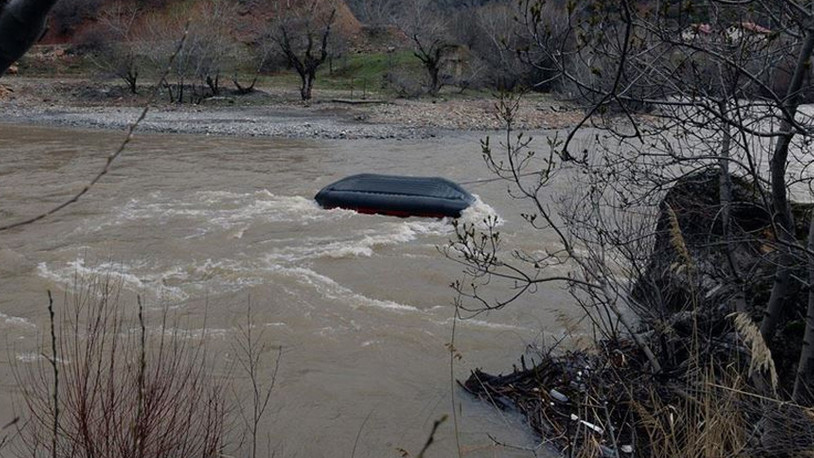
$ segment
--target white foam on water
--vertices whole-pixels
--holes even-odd
[[[167,327],[162,330],[166,337],[180,338],[194,340],[201,340],[205,338],[226,338],[232,335],[233,331],[232,329],[217,328],[208,328],[188,329]],[[159,327],[157,328],[150,329],[151,332],[159,332],[163,329]]]
[[[157,275],[165,285],[186,290],[229,292],[239,291],[244,288],[261,284],[266,281],[263,276],[258,274],[259,270],[238,260],[230,259],[223,259],[216,261],[209,259],[201,261],[193,261],[172,268]]]
[[[16,354],[16,359],[23,363],[32,363],[36,362],[40,360],[48,360],[50,363],[50,359],[43,354],[38,352],[26,352]],[[59,363],[64,364],[69,361],[66,359],[57,357],[56,360]]]
[[[494,208],[482,201],[478,195],[472,195],[476,198],[474,203],[462,211],[459,221],[464,223],[473,224],[479,229],[483,229],[487,228],[486,221],[494,221],[496,227],[502,226],[505,222],[502,217],[500,217]]]
[[[252,197],[235,203],[237,208],[220,208],[224,203],[216,203],[214,209],[208,210],[210,214],[209,218],[211,222],[224,228],[229,228],[258,219],[269,222],[287,222],[322,221],[344,216],[342,212],[326,213],[313,200],[300,196],[279,196],[265,194],[258,198]]]
[[[390,301],[374,299],[354,292],[348,288],[339,284],[329,277],[320,274],[310,269],[301,267],[285,267],[277,265],[273,265],[267,270],[292,277],[298,281],[314,288],[322,297],[343,302],[355,309],[362,307],[368,307],[403,312],[422,312],[415,307]]]
[[[248,228],[248,226],[243,226],[229,233],[229,238],[234,239],[242,239],[243,236]]]
[[[44,262],[39,263],[37,268],[39,276],[63,285],[73,286],[79,281],[81,286],[83,280],[89,280],[103,278],[109,278],[114,281],[121,283],[124,289],[140,293],[148,293],[157,298],[175,301],[183,301],[190,297],[181,288],[164,284],[161,275],[152,274],[138,275],[131,271],[136,267],[118,263],[106,262],[93,266],[86,266],[84,258],[78,258],[60,267],[53,267]]]
[[[193,233],[183,237],[185,240],[189,240],[199,238],[206,236],[209,232],[206,228],[202,228],[198,227],[199,228],[193,228]],[[241,235],[242,237],[242,232]]]
[[[182,223],[196,232],[192,237],[206,237],[212,230],[239,241],[255,222],[291,222],[305,224],[316,221],[321,223],[350,218],[360,218],[353,223],[370,221],[364,229],[348,230],[326,237],[295,237],[279,240],[269,240],[271,249],[239,255],[237,259],[186,261],[173,265],[103,263],[90,267],[82,258],[60,265],[53,263],[39,263],[38,272],[41,277],[63,284],[73,285],[77,278],[107,276],[121,282],[125,289],[171,302],[181,302],[202,291],[230,292],[269,282],[269,265],[273,274],[282,273],[295,277],[302,283],[307,283],[326,298],[342,302],[354,307],[371,307],[390,310],[415,312],[420,310],[412,306],[365,297],[308,268],[298,267],[303,261],[318,259],[339,259],[374,256],[379,249],[425,239],[422,243],[433,242],[433,237],[446,237],[454,231],[451,218],[438,219],[418,218],[400,219],[360,215],[353,211],[338,209],[324,210],[311,199],[300,196],[280,196],[265,190],[251,192],[205,191],[191,193],[182,201],[160,192],[155,192],[140,200],[132,199],[116,212],[115,224],[182,218],[193,218]],[[494,210],[476,196],[476,202],[463,212],[461,220],[478,225],[489,217],[501,222]]]
[[[305,260],[323,258],[332,258],[336,259],[356,257],[368,257],[373,256],[376,249],[411,242],[421,236],[442,235],[450,233],[453,229],[449,222],[433,220],[429,221],[410,221],[388,222],[383,223],[379,220],[371,220],[378,224],[374,228],[357,231],[348,235],[343,235],[343,239],[328,238],[322,237],[274,240],[273,243],[289,242],[289,245],[272,249],[266,256],[266,260],[270,263],[285,262],[299,262]]]
[[[123,289],[143,295],[152,301],[163,302],[163,306],[188,300],[193,295],[210,291],[225,292],[233,292],[268,282],[267,273],[253,262],[230,259],[189,261],[168,268],[149,264],[135,265],[107,262],[89,267],[84,259],[78,258],[59,266],[43,262],[38,265],[38,276],[68,287],[81,286],[95,279],[108,278],[115,283],[120,283]],[[0,325],[3,317],[0,313]]]
[[[16,359],[21,362],[26,363],[32,363],[45,358],[42,354],[35,352],[30,352],[26,353],[20,353],[16,355]]]
[[[0,311],[0,320],[2,320],[4,324],[11,327],[15,327],[36,328],[37,326],[33,323],[26,319],[21,317],[11,316],[5,314]]]
[[[134,221],[153,220],[165,223],[172,219],[194,219],[197,227],[207,227],[211,229],[239,229],[231,235],[236,238],[241,238],[249,223],[256,221],[271,222],[298,222],[305,225],[317,221],[328,221],[351,217],[355,212],[340,209],[324,210],[312,199],[301,196],[292,196],[276,195],[266,190],[247,193],[238,193],[226,191],[202,191],[191,194],[188,199],[182,200],[157,193],[150,194],[150,201],[131,199],[128,203],[116,210],[113,224],[119,225]]]
[[[432,237],[447,236],[453,232],[452,218],[434,219],[414,218],[382,223],[380,219],[373,219],[368,214],[360,217],[371,218],[371,222],[378,225],[374,228],[358,232],[343,240],[320,238],[292,239],[295,244],[272,250],[266,259],[270,262],[297,262],[309,259],[330,258],[368,257],[373,256],[376,249],[411,242],[421,237]],[[476,203],[462,213],[462,220],[484,228],[486,218],[491,217],[500,225],[502,221],[492,208],[476,197]]]
[[[296,262],[309,259],[324,258],[330,258],[369,257],[373,255],[376,248],[410,242],[418,236],[414,226],[406,223],[387,223],[376,229],[369,229],[351,234],[349,238],[342,240],[319,238],[306,238],[290,240],[296,244],[275,249],[267,254],[267,261],[272,263],[281,261]]]
[[[505,331],[509,330],[516,331],[526,331],[529,329],[521,326],[498,323],[494,323],[482,320],[468,318],[466,319],[458,319],[456,324],[460,325],[485,328]],[[449,319],[433,322],[442,326],[451,326],[453,322],[453,318],[447,318]]]

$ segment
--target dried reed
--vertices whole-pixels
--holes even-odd
[[[671,244],[676,251],[686,267],[690,267],[693,265],[692,258],[688,249],[676,214],[669,204],[665,204],[669,221],[671,241]]]
[[[776,392],[778,383],[778,377],[773,358],[771,352],[758,328],[753,322],[751,318],[748,314],[742,312],[738,312],[729,316],[734,316],[734,324],[737,331],[746,344],[750,347],[751,353],[750,363],[748,373],[751,378],[756,371],[762,372],[764,371],[769,374],[769,378],[773,392]]]

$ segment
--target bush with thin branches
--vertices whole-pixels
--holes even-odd
[[[18,452],[33,456],[139,457],[181,456],[218,457],[225,446],[228,405],[226,395],[226,378],[214,375],[204,336],[197,342],[180,333],[178,319],[172,319],[165,309],[158,326],[148,328],[140,299],[137,317],[124,306],[120,283],[107,276],[99,279],[81,280],[63,299],[64,306],[52,321],[50,335],[40,353],[42,357],[30,365],[15,364],[14,373],[22,392],[22,424],[19,428]]]

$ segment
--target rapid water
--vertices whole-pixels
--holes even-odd
[[[8,358],[28,365],[47,324],[46,289],[54,290],[56,297],[78,278],[113,272],[128,293],[144,297],[150,322],[156,323],[164,306],[182,314],[187,331],[200,334],[204,319],[211,348],[227,360],[239,325],[245,324],[247,304],[251,301],[253,318],[269,345],[284,347],[277,386],[262,428],[261,446],[282,456],[350,456],[357,434],[356,456],[398,456],[397,448],[418,452],[436,419],[452,410],[448,344],[451,332],[454,294],[448,284],[460,277],[461,266],[445,258],[436,249],[452,236],[450,220],[402,219],[319,208],[311,198],[321,187],[346,175],[363,172],[443,176],[458,182],[489,177],[480,156],[479,134],[460,133],[424,140],[293,140],[140,134],[105,178],[78,203],[44,221],[0,234],[0,352],[0,413],[0,424],[13,417],[11,405],[18,391],[10,372]],[[7,223],[38,213],[65,199],[95,175],[124,135],[118,132],[69,130],[0,124],[0,222]],[[452,370],[462,380],[477,366],[491,372],[507,371],[529,344],[540,343],[541,336],[561,333],[558,315],[579,315],[562,289],[552,284],[502,310],[459,323],[455,345],[463,357]],[[460,436],[467,456],[530,456],[525,452],[494,446],[487,433],[506,443],[527,447],[535,444],[519,416],[494,409],[455,388],[456,403],[460,404]],[[507,196],[505,183],[495,182],[466,186],[480,201],[462,217],[472,223],[495,213],[503,219],[502,234],[511,246],[541,251],[554,241],[549,235],[528,229],[521,219],[522,203]],[[456,452],[451,420],[441,426],[428,456],[451,456]],[[271,373],[275,354],[270,351],[263,360],[266,377]]]

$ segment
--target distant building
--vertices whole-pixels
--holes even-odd
[[[747,37],[756,37],[762,40],[772,33],[771,30],[753,22],[740,22],[731,25],[719,33],[716,33],[711,24],[701,23],[692,24],[682,31],[681,35],[682,41],[692,41],[701,39],[712,40],[719,38],[723,38],[728,42],[732,43],[740,41]]]
[[[692,24],[683,31],[681,35],[683,41],[690,41],[701,38],[712,36],[713,30],[710,24],[702,23],[698,23],[696,24]]]
[[[738,42],[747,37],[756,37],[762,40],[772,32],[768,29],[752,22],[741,22],[730,26],[726,29],[724,35],[729,42]]]

